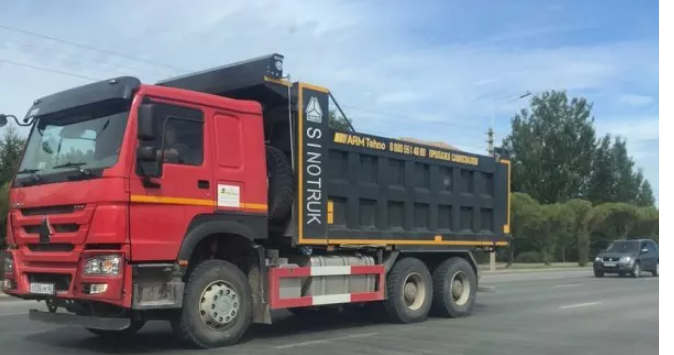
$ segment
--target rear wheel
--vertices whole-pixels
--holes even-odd
[[[190,344],[201,348],[209,348],[233,345],[241,338],[248,328],[252,319],[252,293],[247,278],[235,265],[223,260],[208,260],[196,267],[189,278],[180,315],[174,320],[172,325],[177,334],[184,340]]]
[[[463,317],[469,315],[472,311],[474,304],[477,287],[477,277],[472,267],[464,258],[458,257],[453,257],[446,260],[436,267],[433,273],[433,312],[439,316],[448,317]]]
[[[86,330],[93,334],[103,338],[118,338],[127,337],[131,336],[135,334],[145,325],[145,321],[140,321],[132,320],[131,324],[128,328],[121,330],[116,331],[114,330],[103,330],[90,328],[86,328]]]
[[[400,323],[411,323],[424,321],[427,317],[431,307],[433,287],[432,286],[432,279],[429,271],[425,264],[420,260],[415,258],[406,258],[397,262],[392,268],[387,276],[387,298],[384,302],[384,307],[388,315],[391,320]]]

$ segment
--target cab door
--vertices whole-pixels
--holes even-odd
[[[132,244],[132,258],[137,261],[175,260],[188,227],[194,216],[204,213],[212,213],[214,209],[212,170],[208,150],[204,150],[205,132],[210,131],[204,112],[200,107],[145,98],[145,102],[153,105],[152,116],[154,140],[139,140],[138,145],[153,148],[157,152],[157,161],[141,162],[137,160],[135,164],[135,172],[131,174],[130,183],[131,202],[130,211],[130,229]],[[178,159],[160,159],[162,151],[168,151],[177,146]],[[152,172],[152,178],[146,178],[143,170]],[[166,134],[169,128],[173,129],[171,134]]]

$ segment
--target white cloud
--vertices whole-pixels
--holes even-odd
[[[620,104],[634,107],[638,107],[647,106],[655,102],[655,98],[651,96],[642,95],[634,94],[622,94],[617,97],[617,102]]]

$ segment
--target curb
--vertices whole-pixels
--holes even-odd
[[[591,271],[591,267],[569,267],[567,268],[551,268],[529,269],[506,269],[491,271],[487,269],[480,270],[483,275],[509,274],[514,273],[523,273],[544,272],[567,271]]]

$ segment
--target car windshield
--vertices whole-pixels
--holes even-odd
[[[25,153],[19,168],[18,177],[27,175],[42,176],[58,172],[83,169],[98,169],[110,167],[116,163],[128,118],[128,104],[100,104],[80,109],[72,110],[38,118],[28,140]]]
[[[614,242],[605,250],[608,252],[637,252],[638,250],[639,243],[636,241],[616,241],[618,242]]]

